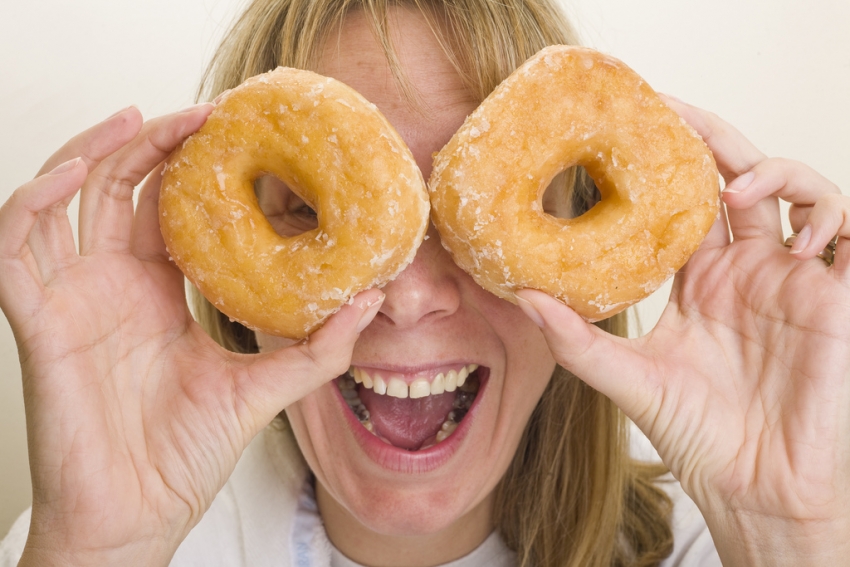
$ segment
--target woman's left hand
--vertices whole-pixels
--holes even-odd
[[[532,304],[557,362],[614,401],[647,435],[664,461],[705,515],[724,564],[769,565],[840,565],[850,559],[850,197],[842,196],[837,187],[802,163],[767,158],[740,133],[714,115],[670,99],[666,102],[699,131],[713,152],[727,185],[723,195],[725,210],[702,245],[675,278],[670,301],[655,328],[646,336],[631,340],[614,337],[583,321],[571,310],[543,293],[525,289],[517,294]],[[800,233],[792,249],[783,245],[779,198],[791,202],[790,218],[793,231]],[[834,266],[817,256],[837,234]]]

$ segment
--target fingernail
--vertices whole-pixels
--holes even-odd
[[[48,173],[47,175],[58,175],[69,171],[75,167],[80,163],[81,159],[82,158],[78,157],[62,163]]]
[[[799,232],[789,252],[791,254],[797,254],[803,251],[808,245],[811,239],[812,227],[807,223]]]
[[[750,186],[755,177],[754,172],[750,171],[736,178],[723,189],[722,193],[736,194],[743,191]]]
[[[179,111],[178,113],[188,113],[204,107],[208,107],[213,108],[215,104],[208,102],[201,102],[203,103],[198,103],[185,108]]]
[[[358,333],[362,332],[372,321],[380,309],[385,298],[383,293],[379,298],[367,303],[364,307],[364,313],[362,314],[357,326],[356,331]]]
[[[543,318],[531,302],[517,295],[515,295],[518,305],[521,309],[538,327],[543,328],[545,325]]]

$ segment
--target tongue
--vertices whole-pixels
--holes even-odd
[[[415,399],[402,399],[377,394],[372,390],[359,386],[358,393],[361,401],[370,412],[370,419],[376,434],[390,442],[393,446],[413,451],[419,449],[424,442],[434,437],[452,409],[453,402],[456,396],[455,392],[433,395]]]

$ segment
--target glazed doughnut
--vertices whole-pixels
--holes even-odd
[[[480,285],[501,298],[516,302],[514,292],[527,287],[541,290],[562,300],[589,322],[607,318],[650,294],[681,267],[700,244],[719,213],[719,175],[712,155],[698,134],[660,100],[656,93],[634,72],[618,60],[585,48],[555,46],[546,48],[526,62],[491,93],[436,157],[429,185],[433,219],[443,243],[458,264]],[[540,199],[555,175],[573,165],[584,166],[601,192],[601,201],[577,219],[559,219],[544,213]]]
[[[170,157],[163,175],[159,209],[161,229],[170,256],[191,282],[224,314],[254,330],[290,338],[304,338],[360,291],[386,283],[412,261],[428,227],[429,204],[424,179],[407,145],[374,105],[342,83],[308,71],[282,68],[250,79],[224,96],[201,129]],[[253,181],[265,174],[274,175],[317,211],[318,228],[287,238],[278,235],[258,206]]]

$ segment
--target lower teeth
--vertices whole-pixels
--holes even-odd
[[[452,411],[449,412],[436,435],[436,443],[440,443],[453,433],[470,408],[478,392],[479,384],[477,373],[473,372],[468,378],[464,384],[458,388]],[[344,399],[360,422],[366,429],[374,434],[374,428],[370,419],[370,412],[361,401],[357,392],[357,385],[354,379],[347,373],[337,379],[338,386]]]

